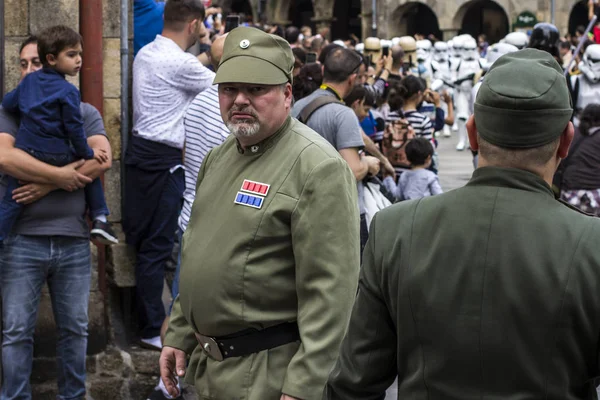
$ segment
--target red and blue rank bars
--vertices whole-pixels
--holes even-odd
[[[236,204],[242,205],[259,209],[261,209],[270,188],[270,185],[253,181],[248,180],[244,180],[240,191],[236,194],[236,198],[234,202]]]

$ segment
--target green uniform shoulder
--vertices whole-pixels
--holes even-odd
[[[331,158],[341,158],[337,150],[324,138],[312,129],[298,121],[297,119],[293,118],[289,127],[290,133],[294,133],[294,139],[315,153],[320,153]]]

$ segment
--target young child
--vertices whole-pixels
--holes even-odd
[[[409,141],[406,145],[405,150],[406,156],[411,165],[411,170],[403,172],[400,176],[397,186],[391,177],[384,178],[384,184],[387,189],[395,195],[396,201],[416,199],[443,193],[437,175],[433,172],[427,169],[431,164],[434,151],[433,147],[429,140],[424,138],[416,138]]]
[[[63,166],[80,159],[94,159],[102,163],[109,159],[105,151],[92,149],[88,146],[80,108],[80,94],[76,87],[66,81],[65,75],[76,76],[81,69],[82,57],[82,38],[78,33],[67,27],[56,26],[43,31],[38,38],[38,49],[43,68],[26,76],[16,89],[6,95],[2,102],[3,109],[20,115],[20,126],[14,146],[24,151],[41,161],[56,166]],[[106,218],[109,212],[105,200],[102,185],[100,179],[96,179],[85,188],[86,200],[93,223],[92,238],[103,244],[116,244],[118,240]],[[9,176],[6,193],[0,204],[0,241],[4,240],[9,234],[23,207],[12,199],[12,191],[18,187],[18,180]]]

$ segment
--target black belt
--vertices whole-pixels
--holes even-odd
[[[300,337],[297,322],[280,324],[261,330],[247,330],[234,334],[221,337],[211,337],[196,333],[196,337],[201,347],[207,355],[216,360],[221,361],[227,358],[239,357],[278,347],[290,343],[300,340]]]

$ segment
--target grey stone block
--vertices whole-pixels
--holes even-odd
[[[108,249],[107,264],[107,270],[113,281],[116,286],[122,288],[131,287],[135,287],[135,271],[136,257],[135,250],[130,246],[125,243],[124,236],[118,225],[114,225],[115,231],[118,231],[120,243],[112,246]]]
[[[65,25],[70,27],[79,32],[79,0],[29,0],[30,26],[30,30],[34,35],[49,27],[57,25]]]
[[[26,36],[30,33],[28,31],[29,19],[28,5],[27,1],[19,0],[4,0],[4,11],[5,33],[6,36]]]
[[[107,204],[111,214],[108,216],[108,220],[113,223],[120,223],[122,219],[121,196],[121,162],[117,160],[113,160],[111,169],[106,172],[104,176],[104,188]],[[117,232],[120,242],[124,242],[125,236],[121,232]],[[117,228],[116,224],[114,228]]]
[[[6,37],[4,42],[5,46],[5,55],[4,78],[4,89],[6,93],[12,90],[18,85],[20,78],[19,51],[20,45],[27,37]]]

